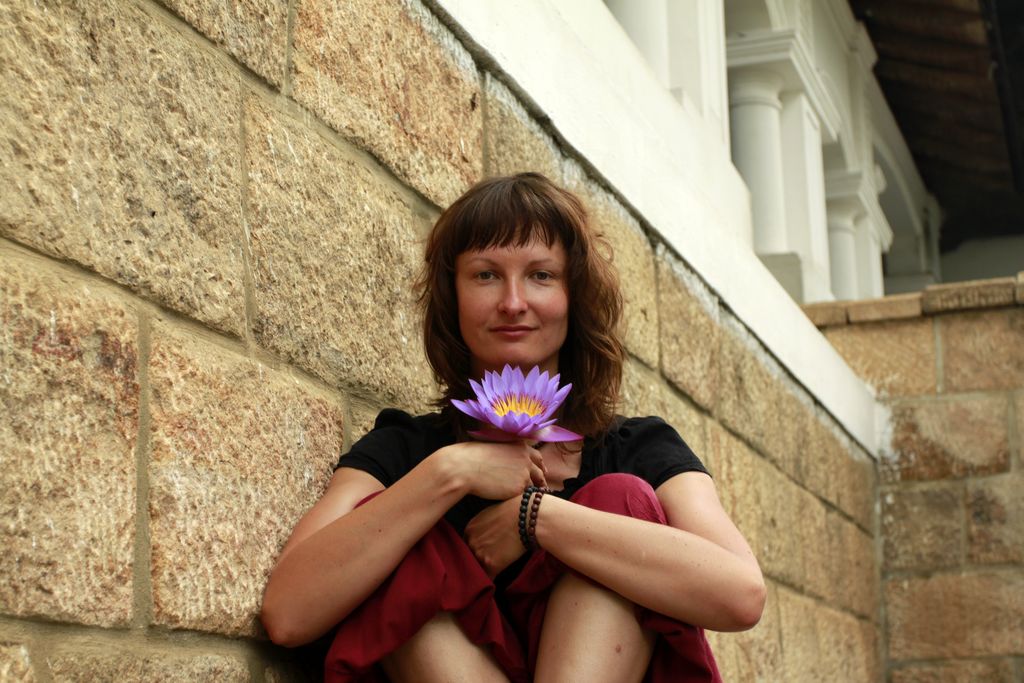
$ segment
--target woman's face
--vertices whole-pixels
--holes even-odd
[[[473,375],[480,378],[485,370],[498,371],[507,363],[521,366],[525,372],[537,364],[543,372],[557,373],[558,353],[567,336],[569,307],[566,279],[566,254],[561,242],[556,242],[550,247],[539,241],[531,241],[525,246],[494,247],[479,251],[464,252],[457,257],[455,278],[460,330],[471,354]]]

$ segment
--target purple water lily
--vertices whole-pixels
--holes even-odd
[[[549,378],[549,372],[540,372],[536,365],[525,378],[522,369],[506,364],[500,374],[489,371],[485,372],[482,385],[474,380],[469,380],[477,399],[464,401],[452,399],[452,404],[463,413],[480,421],[486,427],[469,433],[475,437],[492,441],[514,441],[521,440],[551,442],[572,441],[582,439],[581,435],[555,425],[556,420],[550,418],[562,403],[572,388],[571,384],[558,388],[559,375]]]

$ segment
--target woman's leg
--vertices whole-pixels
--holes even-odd
[[[459,626],[450,612],[441,612],[425,625],[410,639],[380,662],[391,683],[462,683],[508,683],[507,678],[488,650],[471,642]]]
[[[623,683],[641,680],[646,672],[654,647],[655,634],[641,627],[636,617],[634,604],[617,594],[572,573],[567,573],[560,579],[551,592],[541,633],[535,676],[536,683],[575,681]]]

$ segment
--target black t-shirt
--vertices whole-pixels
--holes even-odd
[[[585,439],[579,476],[564,481],[564,489],[552,494],[568,499],[581,487],[598,476],[611,473],[633,474],[648,482],[655,489],[676,474],[691,471],[707,472],[706,468],[674,429],[659,417],[618,418],[603,439]],[[436,450],[455,442],[455,435],[449,424],[438,413],[413,417],[401,410],[385,409],[377,417],[374,429],[354,444],[348,454],[341,457],[336,467],[348,467],[367,472],[388,488]],[[445,517],[461,535],[471,518],[493,502],[468,495],[449,510]]]

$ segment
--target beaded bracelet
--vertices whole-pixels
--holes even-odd
[[[536,493],[534,497],[529,518],[529,522],[526,534],[530,547],[537,547],[538,545],[536,538],[536,526],[540,503],[543,495],[550,490],[546,488],[541,488]]]
[[[531,495],[535,492],[539,490],[537,486],[528,486],[523,491],[519,515],[518,523],[519,537],[525,549],[530,549],[530,540],[527,534],[527,510]]]
[[[519,536],[524,548],[530,549],[536,545],[535,536],[535,527],[540,498],[544,494],[551,491],[546,487],[538,487],[530,485],[524,489],[521,502],[518,523]],[[536,493],[532,507],[528,512],[530,505],[530,497]]]

